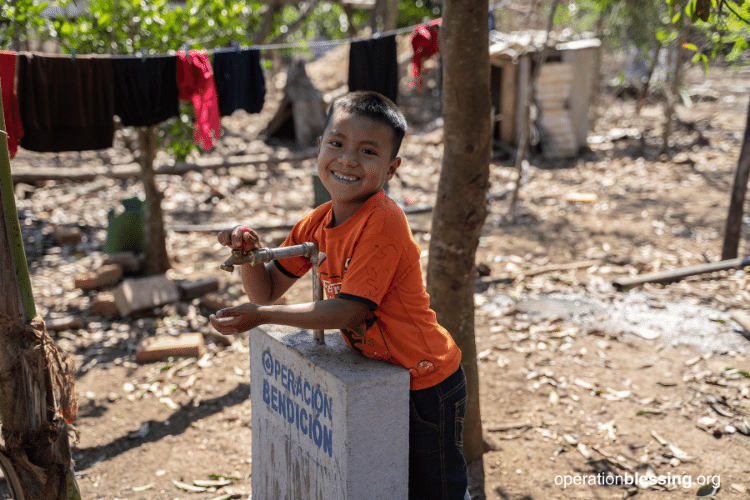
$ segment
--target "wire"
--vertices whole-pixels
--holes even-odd
[[[368,36],[347,38],[336,40],[315,41],[260,45],[253,45],[245,47],[240,46],[236,48],[235,47],[212,49],[208,50],[209,53],[226,52],[232,52],[238,50],[247,50],[251,49],[264,50],[317,47],[328,46],[335,46],[353,42],[375,39],[411,32],[418,26],[427,23],[421,23],[416,25],[400,28],[384,32],[378,32]]]

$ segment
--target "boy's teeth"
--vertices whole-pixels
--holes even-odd
[[[354,177],[347,176],[333,172],[333,175],[338,178],[347,181],[354,181],[358,178]]]

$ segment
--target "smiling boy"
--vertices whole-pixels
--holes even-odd
[[[319,269],[327,300],[295,305],[272,305],[312,266],[306,258],[290,258],[264,265],[243,265],[241,273],[244,287],[251,303],[219,311],[211,319],[212,325],[223,334],[241,333],[263,324],[280,324],[309,329],[339,329],[350,347],[364,356],[401,365],[410,371],[410,418],[409,499],[464,499],[467,494],[466,466],[462,451],[462,435],[467,396],[465,375],[460,365],[461,352],[447,331],[437,323],[435,313],[430,309],[419,262],[420,250],[413,239],[404,212],[383,192],[383,185],[392,178],[401,163],[398,152],[406,130],[406,121],[397,106],[382,95],[372,92],[353,92],[332,103],[323,134],[319,140],[318,175],[331,196],[331,201],[320,206],[296,224],[283,245],[294,245],[309,241],[315,242],[326,256]],[[249,227],[239,226],[219,233],[219,242],[234,249],[252,250],[261,246],[257,234]]]

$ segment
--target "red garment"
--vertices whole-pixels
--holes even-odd
[[[421,92],[422,88],[421,69],[422,61],[439,52],[438,37],[439,32],[438,27],[443,19],[439,18],[430,22],[425,25],[420,25],[415,28],[411,36],[411,42],[413,49],[413,58],[411,66],[413,79],[410,83],[411,88],[417,87]]]
[[[17,54],[14,52],[0,51],[0,85],[2,88],[2,98],[6,131],[8,138],[8,145],[11,159],[16,155],[18,143],[23,135],[23,129],[20,117],[19,110],[15,79]]]
[[[195,143],[206,150],[211,149],[221,136],[221,128],[219,104],[212,66],[205,51],[190,50],[186,52],[177,52],[178,59],[177,70],[177,82],[179,90],[179,98],[185,100],[191,100],[194,106],[196,118]]]

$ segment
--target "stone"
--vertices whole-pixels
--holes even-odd
[[[136,274],[140,272],[141,268],[141,262],[133,252],[116,252],[111,254],[110,254],[104,259],[103,264],[118,264],[122,267],[124,272],[128,274]]]
[[[137,279],[129,279],[124,281],[114,289],[114,295],[117,308],[121,316],[125,317],[135,312],[150,309],[178,301],[180,297],[180,293],[176,285],[163,274]]]
[[[59,245],[74,244],[82,241],[82,233],[80,227],[70,226],[56,226],[53,230],[52,235],[55,241]]]
[[[109,264],[102,266],[96,270],[80,274],[75,279],[75,287],[84,290],[94,290],[116,285],[123,276],[123,268],[118,264]]]
[[[200,297],[205,295],[208,293],[218,291],[219,287],[219,283],[217,278],[209,278],[205,279],[192,281],[184,280],[176,282],[182,294],[182,297],[189,299]]]
[[[205,347],[202,334],[198,332],[191,332],[182,334],[178,336],[164,335],[154,337],[150,337],[143,340],[136,350],[136,355],[137,361],[143,363],[163,360],[172,357],[193,357],[200,358],[205,352]]]
[[[92,301],[90,307],[90,313],[105,316],[115,316],[119,314],[114,295],[112,292],[100,292]]]
[[[292,498],[301,500],[323,498],[342,500],[392,499],[401,500],[408,498],[409,389],[410,379],[408,371],[396,365],[367,358],[352,351],[338,333],[327,335],[325,345],[314,343],[311,331],[268,325],[250,332],[251,400],[252,410],[252,490],[254,499]]]
[[[72,330],[82,328],[83,324],[81,318],[74,316],[65,316],[67,317],[57,318],[46,321],[45,326],[48,331],[59,331]]]

